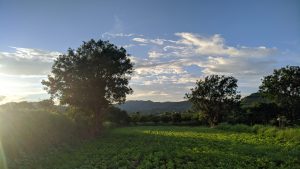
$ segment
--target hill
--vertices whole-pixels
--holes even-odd
[[[139,112],[142,114],[158,114],[164,112],[182,112],[187,110],[191,108],[191,103],[187,102],[189,101],[173,102],[163,102],[143,101],[128,101],[123,104],[119,105],[116,105],[116,108],[117,107],[128,112],[130,115],[130,113]]]
[[[261,103],[268,103],[272,102],[268,99],[264,97],[259,93],[253,93],[248,96],[244,97],[241,101],[242,108],[243,107],[250,107],[256,104]]]

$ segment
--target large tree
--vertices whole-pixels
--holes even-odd
[[[61,104],[73,106],[80,109],[83,112],[87,112],[89,116],[93,121],[94,127],[94,133],[100,132],[99,131],[101,120],[105,109],[110,105],[114,103],[123,103],[126,99],[126,95],[132,93],[132,89],[128,85],[130,77],[133,71],[133,66],[124,48],[120,48],[106,41],[101,40],[97,41],[93,40],[83,43],[77,50],[69,49],[66,54],[60,55],[54,62],[51,75],[48,76],[48,80],[41,81],[52,98],[57,98]]]
[[[300,67],[298,66],[286,66],[286,67],[279,69],[275,69],[272,75],[267,76],[263,78],[262,83],[260,87],[260,92],[265,96],[273,101],[283,110],[282,114],[286,116],[289,120],[294,121],[298,118],[300,118],[300,105],[299,107],[300,101]]]
[[[203,117],[207,120],[210,126],[212,127],[218,124],[226,114],[233,110],[235,106],[239,101],[241,96],[237,90],[237,81],[234,77],[228,76],[212,75],[204,78],[196,82],[196,88],[191,89],[191,93],[186,93],[186,98],[193,104],[193,108],[201,113]]]

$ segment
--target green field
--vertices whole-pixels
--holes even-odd
[[[199,168],[268,168],[286,168],[290,169],[295,168],[300,168],[300,148],[299,141],[295,140],[285,140],[270,136],[248,132],[237,132],[214,129],[202,127],[185,127],[163,126],[145,126],[141,127],[129,127],[113,129],[106,131],[100,138],[90,141],[88,141],[76,147],[68,147],[50,152],[46,155],[37,157],[28,157],[17,162],[18,168],[27,169],[39,169],[72,169],[121,168]]]

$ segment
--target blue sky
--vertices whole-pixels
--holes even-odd
[[[223,0],[196,1],[154,0],[150,1],[142,0],[115,0],[105,1],[79,0],[75,1],[67,0],[40,1],[36,0],[0,0],[0,96],[6,96],[1,102],[27,100],[36,100],[43,99],[48,97],[39,82],[50,72],[51,65],[56,56],[70,48],[77,48],[82,42],[92,38],[97,39],[109,40],[117,45],[125,47],[135,63],[137,71],[131,81],[131,85],[135,92],[129,99],[164,101],[174,101],[183,100],[183,96],[194,84],[196,80],[211,74],[223,74],[238,77],[241,93],[245,95],[257,91],[261,77],[271,73],[273,69],[288,65],[300,65],[300,1],[294,0],[259,0],[255,1],[237,0],[221,1]]]

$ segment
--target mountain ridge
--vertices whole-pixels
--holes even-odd
[[[155,102],[150,100],[144,101],[146,100],[129,100],[124,103],[125,104],[115,105],[115,106],[121,109],[126,111],[130,114],[132,113],[139,112],[142,114],[157,114],[165,112],[182,112],[186,111],[191,108],[191,103],[187,101],[182,101],[174,102],[170,101],[164,102]]]

